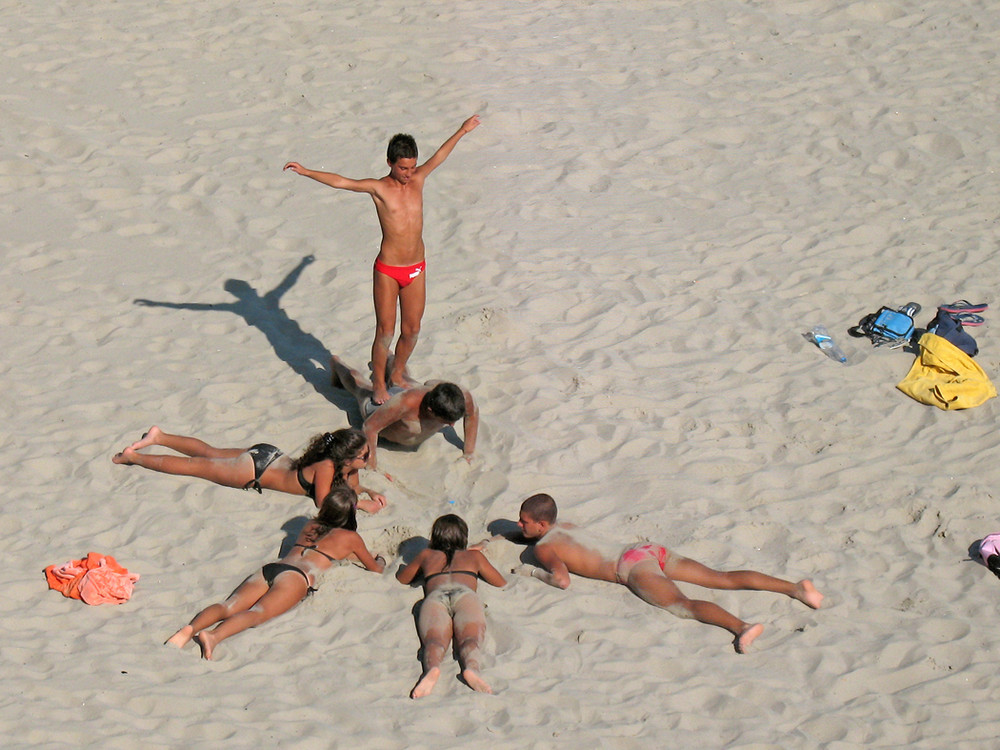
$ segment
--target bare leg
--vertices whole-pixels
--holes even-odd
[[[252,458],[243,450],[234,451],[234,457],[211,458],[164,455],[152,455],[139,453],[129,446],[111,459],[114,463],[138,466],[163,473],[201,478],[228,487],[241,488],[253,479],[254,471]]]
[[[481,670],[481,648],[485,639],[486,625],[483,607],[477,595],[473,593],[462,597],[455,605],[454,626],[454,636],[456,642],[459,662],[463,668],[462,677],[472,690],[492,694],[492,690],[479,674]]]
[[[385,403],[389,398],[386,382],[386,364],[395,330],[397,299],[400,291],[398,283],[393,279],[374,270],[373,287],[376,321],[376,328],[372,351],[372,369],[373,401],[378,404]]]
[[[363,407],[365,401],[370,400],[373,394],[369,379],[356,370],[349,367],[336,356],[331,356],[331,363],[332,374],[331,379],[332,385],[342,388],[352,394],[359,403],[359,407]]]
[[[231,615],[222,620],[219,625],[210,631],[204,630],[194,636],[199,642],[203,658],[211,661],[214,649],[220,642],[233,635],[258,625],[286,612],[305,597],[308,587],[301,575],[293,571],[284,571],[274,579],[274,583],[250,608]]]
[[[662,573],[654,560],[641,562],[634,567],[629,575],[627,586],[634,593],[648,603],[666,610],[679,617],[690,618],[728,630],[736,639],[735,644],[738,651],[742,652],[763,630],[763,625],[752,625],[743,621],[712,602],[688,599],[678,588],[672,580]],[[744,635],[748,636],[741,642]]]
[[[440,675],[440,665],[447,649],[451,642],[453,631],[452,621],[445,606],[439,602],[425,600],[421,605],[417,623],[418,631],[423,649],[422,657],[424,673],[409,694],[411,698],[420,698],[430,694]]]
[[[420,383],[412,378],[404,366],[402,373],[403,383],[394,383],[392,384],[404,388],[412,388],[420,385]],[[390,354],[388,358],[386,367],[388,372],[393,372],[395,368],[395,354]]]
[[[750,570],[732,571],[717,571],[688,558],[677,558],[676,563],[667,570],[670,577],[678,581],[692,583],[703,587],[724,590],[754,590],[775,592],[797,599],[812,608],[818,608],[822,602],[823,596],[807,578],[795,583]]]
[[[135,452],[142,448],[154,445],[165,447],[188,456],[211,458],[227,458],[236,456],[245,451],[243,448],[229,449],[216,448],[199,439],[193,437],[174,435],[163,432],[158,426],[154,425],[137,441],[130,446]]]
[[[169,644],[178,647],[182,647],[205,628],[215,624],[237,612],[245,610],[252,606],[266,592],[267,587],[262,575],[258,572],[244,580],[230,595],[224,602],[210,605],[197,614],[188,625],[183,627],[165,641],[165,645]]]
[[[407,362],[416,345],[420,329],[422,317],[425,308],[426,292],[425,274],[421,274],[408,286],[399,290],[400,320],[400,335],[395,348],[395,355],[389,380],[393,386],[407,387],[411,384],[406,373]]]

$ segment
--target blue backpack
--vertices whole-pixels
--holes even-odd
[[[857,337],[868,337],[876,348],[885,346],[891,349],[902,347],[909,343],[914,333],[915,327],[912,315],[919,311],[920,306],[915,303],[910,303],[902,310],[883,307],[876,312],[866,316],[854,327],[849,330],[850,335]]]

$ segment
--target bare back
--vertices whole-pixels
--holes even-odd
[[[425,385],[407,389],[395,395],[378,409],[365,423],[366,433],[371,426],[379,437],[404,446],[417,446],[442,429],[447,423],[442,420],[421,415],[420,405],[424,397],[431,389]]]
[[[570,573],[593,579],[616,582],[616,569],[618,557],[623,548],[621,544],[609,543],[582,529],[568,524],[558,524],[549,530],[547,534],[536,543],[535,554],[543,561],[548,554],[553,554],[564,564]]]
[[[425,594],[443,586],[462,584],[476,591],[479,577],[494,586],[502,587],[507,582],[479,550],[456,550],[449,565],[445,553],[439,550],[426,548],[409,564],[397,574],[397,579],[404,583],[409,583],[419,575],[424,577],[424,588]]]
[[[317,575],[331,567],[334,561],[340,561],[357,559],[364,563],[359,557],[359,546],[368,554],[363,541],[356,531],[338,528],[331,530],[317,540],[310,532],[315,528],[315,523],[310,521],[299,535],[293,547],[281,561],[301,569],[310,578],[310,582],[314,584]]]
[[[294,495],[306,495],[307,491],[300,482],[294,459],[287,455],[282,455],[275,460],[265,471],[261,476],[261,484],[266,488]],[[302,468],[302,475],[305,480],[315,486],[318,491],[325,488],[325,492],[317,492],[317,497],[313,499],[321,501],[329,489],[336,470],[333,461],[329,459],[324,459],[318,462]]]

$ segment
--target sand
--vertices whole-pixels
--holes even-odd
[[[361,747],[371,749],[454,747],[972,747],[999,734],[997,579],[967,558],[970,544],[997,529],[997,402],[951,414],[912,401],[894,389],[913,358],[846,338],[846,329],[883,304],[935,306],[956,299],[997,301],[998,16],[986,1],[785,2],[399,2],[70,2],[0,3],[0,177],[4,462],[11,470],[0,527],[7,554],[0,622],[0,727],[7,747]],[[747,656],[735,655],[726,632],[653,610],[622,588],[576,578],[567,592],[516,575],[502,592],[486,586],[490,696],[470,692],[450,658],[431,698],[406,698],[420,671],[412,610],[420,592],[352,568],[337,571],[314,598],[284,617],[222,643],[213,662],[160,645],[175,629],[273,555],[311,507],[302,497],[249,493],[111,464],[110,457],[152,424],[233,447],[266,440],[295,452],[316,432],[358,423],[354,401],[329,386],[329,354],[362,368],[372,343],[371,266],[380,236],[370,201],[280,171],[288,159],[358,177],[384,173],[383,146],[395,131],[413,132],[426,156],[474,112],[483,120],[429,180],[425,195],[429,298],[411,374],[457,381],[475,392],[483,424],[471,467],[445,435],[412,452],[381,450],[379,474],[362,479],[389,495],[388,510],[360,519],[362,536],[398,568],[401,542],[426,535],[440,512],[460,512],[478,536],[535,490],[553,493],[565,517],[624,543],[652,538],[716,568],[754,568],[795,580],[809,576],[827,597],[819,612],[771,593],[710,593],[713,600],[766,629]],[[128,604],[92,608],[45,589],[43,566],[102,551],[142,576]],[[800,335],[818,322],[832,330],[851,359],[846,368],[826,359]],[[1000,355],[990,310],[976,336],[981,366],[995,379]],[[489,551],[501,570],[516,566],[523,548],[502,542]]]

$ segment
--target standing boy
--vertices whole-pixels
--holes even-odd
[[[404,368],[416,344],[425,303],[425,249],[422,237],[423,216],[422,193],[425,178],[448,157],[461,138],[479,125],[479,115],[473,115],[423,164],[417,167],[417,147],[412,135],[398,134],[390,140],[387,152],[389,174],[381,178],[351,179],[332,173],[311,170],[291,161],[283,167],[334,188],[369,194],[374,201],[382,233],[380,250],[375,262],[373,283],[376,329],[372,352],[373,403],[382,404],[389,400],[388,385],[405,386]],[[400,311],[400,333],[395,350],[394,366],[387,379],[386,365],[395,330],[397,299]]]

